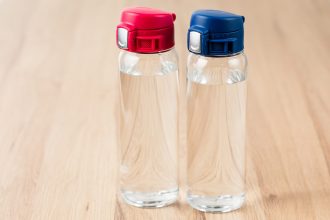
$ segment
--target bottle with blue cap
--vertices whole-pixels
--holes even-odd
[[[243,16],[216,10],[199,10],[192,14],[188,36],[188,48],[189,52],[187,67],[188,131],[187,137],[188,149],[188,184],[187,201],[193,208],[207,212],[227,212],[238,209],[243,205],[245,198],[245,127],[246,97],[247,59],[244,53],[244,29],[243,24],[245,20]]]

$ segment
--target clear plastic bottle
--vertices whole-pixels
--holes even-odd
[[[207,23],[204,19],[211,17],[210,26],[203,27],[207,29],[213,27],[208,33],[219,31],[226,24],[227,18],[235,19],[243,25],[243,18],[229,13],[210,10],[196,11],[192,18],[188,45],[190,52],[187,65],[187,71],[188,127],[188,185],[187,200],[192,207],[202,211],[211,212],[226,212],[241,208],[245,198],[245,123],[246,101],[246,76],[247,60],[244,54],[242,45],[207,45],[204,49],[201,35],[198,29],[202,26],[194,27],[199,21],[199,16],[203,16],[203,26]],[[214,40],[218,35],[220,39],[213,41],[221,44],[225,43],[228,36],[224,34],[218,34],[204,37]],[[232,38],[237,37],[238,41],[242,33],[228,37]],[[220,23],[220,27],[214,27],[213,22]]]
[[[154,42],[147,44],[151,37],[139,24],[141,19],[151,19],[159,14],[171,18],[169,24],[173,24],[173,14],[145,8],[134,8],[123,11],[122,22],[126,22],[125,13],[134,14],[135,35],[139,36],[135,42],[140,40],[133,49],[127,43],[125,48],[125,39],[130,38],[126,33],[126,37],[118,36],[118,44],[122,50],[119,56],[119,62],[121,93],[120,147],[121,155],[120,178],[120,194],[126,203],[139,207],[160,207],[168,205],[176,201],[178,195],[177,158],[178,84],[178,58],[174,47],[174,35],[170,39],[162,38],[162,40],[173,41],[173,43],[161,46],[162,42],[156,37]],[[152,48],[155,44],[159,44],[159,48]],[[141,29],[141,33],[135,33]],[[124,28],[121,24],[120,29]]]

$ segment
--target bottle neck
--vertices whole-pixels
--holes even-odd
[[[134,51],[122,50],[123,51],[130,53],[143,54],[147,55],[158,54],[166,53],[172,50],[175,50],[175,47],[174,46],[168,49],[162,50],[161,50],[154,52],[140,52]]]
[[[224,55],[209,55],[205,56],[207,55],[203,55],[196,53],[192,53],[194,52],[188,51],[191,52],[189,53],[199,56],[197,55],[211,58],[223,58],[237,56],[243,54],[244,54],[244,50],[241,51],[236,53]]]

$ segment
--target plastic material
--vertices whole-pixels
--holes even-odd
[[[186,198],[189,204],[196,209],[207,212],[228,212],[238,209],[244,204],[245,196],[245,137],[247,81],[247,59],[243,51],[233,56],[211,57],[202,56],[198,54],[189,53],[187,64],[187,158],[187,183],[188,189]]]
[[[174,22],[177,16],[173,13],[167,12],[156,9],[147,8],[143,7],[136,7],[134,8],[129,8],[124,10],[121,15],[121,23],[117,27],[117,44],[120,49],[127,50],[131,52],[146,53],[156,53],[161,51],[165,51],[171,49],[174,45]]]
[[[237,15],[227,12],[215,10],[198,10],[193,13],[191,18],[190,27],[188,31],[188,47],[189,51],[206,56],[229,56],[241,52],[244,48],[244,29],[243,24],[245,20],[244,16]]]

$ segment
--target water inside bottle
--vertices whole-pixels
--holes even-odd
[[[177,172],[177,141],[178,93],[177,68],[169,66],[165,63],[157,74],[148,73],[146,69],[142,74],[134,74],[125,72],[121,72],[120,76],[121,84],[121,138],[121,191],[123,196],[127,203],[137,206],[146,207],[160,207],[175,201],[178,193]]]
[[[228,74],[221,75],[221,81],[216,81],[216,83],[203,75],[196,73],[188,75],[188,148],[188,202],[194,207],[202,211],[230,211],[239,208],[242,204],[244,200],[244,196],[245,140],[245,121],[246,99],[246,84],[245,75],[238,71],[233,71]]]

